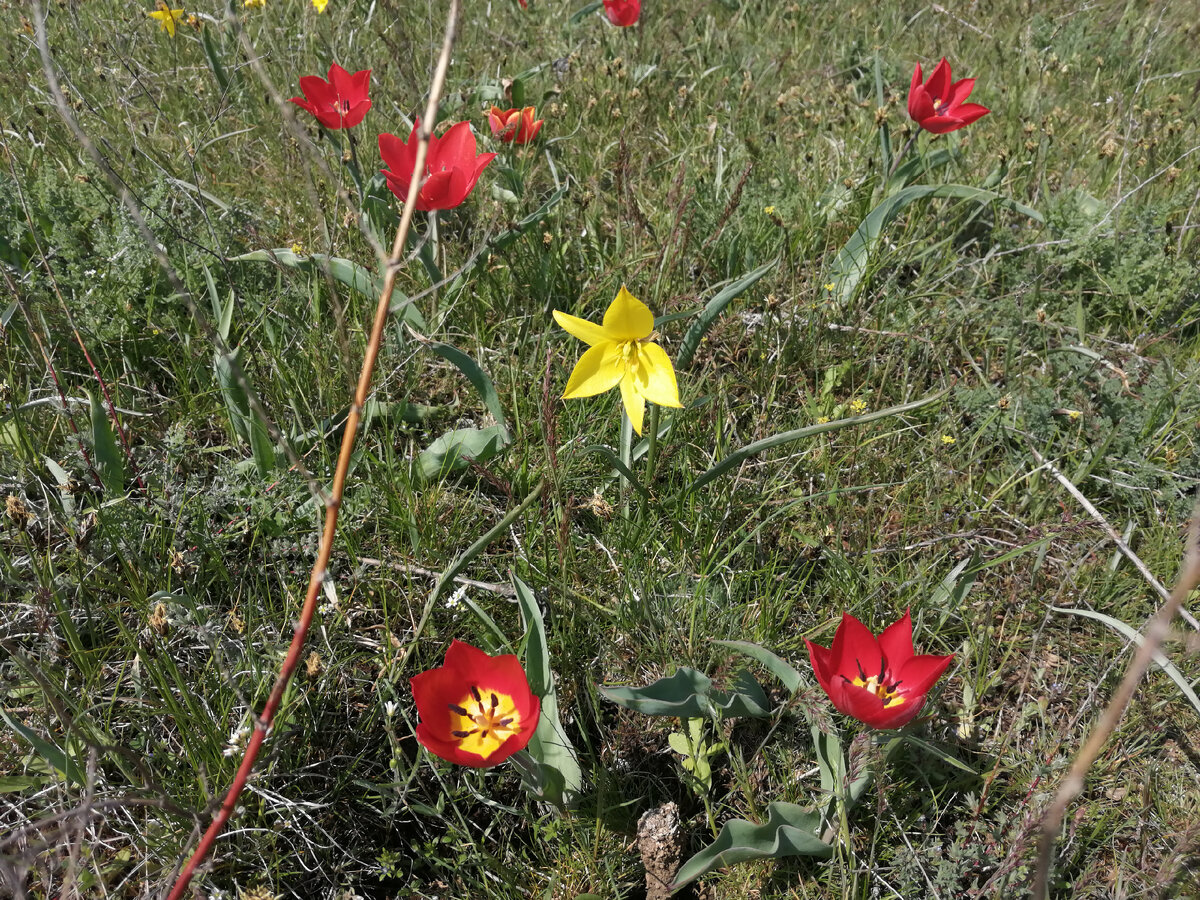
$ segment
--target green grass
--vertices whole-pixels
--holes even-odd
[[[504,249],[486,250],[465,278],[417,301],[429,336],[467,351],[493,380],[514,441],[488,462],[430,482],[419,477],[416,456],[446,430],[492,424],[480,398],[460,371],[396,325],[389,328],[374,384],[393,414],[377,416],[359,439],[332,564],[334,596],[325,596],[301,667],[236,817],[199,884],[204,895],[416,897],[645,896],[634,834],[640,812],[669,799],[680,804],[690,851],[712,840],[711,822],[764,817],[768,802],[816,803],[819,783],[807,715],[853,736],[812,680],[768,722],[721,721],[711,793],[698,798],[666,740],[679,723],[641,717],[604,702],[598,684],[645,684],[685,664],[727,681],[742,664],[713,640],[754,640],[808,672],[804,638],[828,642],[844,609],[878,630],[911,606],[919,651],[958,655],[930,702],[922,733],[979,774],[976,778],[910,751],[897,756],[851,819],[852,842],[829,862],[745,863],[708,878],[718,897],[1015,897],[1027,889],[1041,812],[1130,659],[1121,635],[1049,607],[1087,606],[1139,628],[1158,598],[1093,521],[1033,460],[1042,453],[1082,490],[1163,582],[1171,583],[1200,472],[1195,211],[1200,189],[1193,22],[1185,5],[990,2],[954,8],[884,3],[646,5],[641,27],[621,32],[567,4],[468,4],[441,113],[486,132],[485,105],[514,76],[546,122],[537,146],[496,160],[462,208],[439,215],[437,263],[449,275],[566,184],[566,197]],[[23,508],[0,527],[0,697],[10,715],[56,749],[52,759],[7,725],[0,732],[0,834],[0,878],[17,896],[148,896],[162,889],[239,762],[229,741],[266,698],[290,636],[317,544],[318,517],[303,475],[281,464],[264,477],[232,424],[213,370],[214,347],[54,108],[22,6],[2,10],[0,255],[4,273],[0,483]],[[292,244],[373,267],[339,152],[301,110],[299,142],[245,55],[250,50],[283,98],[331,62],[372,70],[372,110],[353,134],[363,172],[378,170],[376,133],[399,133],[422,108],[445,12],[439,5],[331,2],[324,17],[299,1],[237,13],[245,43],[215,4],[171,42],[138,6],[103,1],[50,8],[49,44],[76,117],[130,191],[202,314],[211,309],[204,268],[234,312],[228,339],[267,410],[318,482],[328,484],[373,301],[319,275],[230,259]],[[467,578],[505,585],[512,570],[534,589],[544,610],[564,721],[589,785],[579,812],[561,818],[528,800],[512,767],[464,772],[418,751],[409,676],[439,663],[451,638],[495,646],[469,606],[440,597],[426,629],[415,633],[433,578],[545,478],[547,494],[468,565]],[[1171,681],[1154,671],[1096,765],[1058,845],[1055,897],[1195,896],[1197,714]],[[645,488],[625,514],[598,443],[616,448],[619,398],[558,401],[581,346],[552,324],[552,308],[597,320],[622,282],[660,315],[694,312],[727,283],[776,258],[776,268],[724,310],[679,378],[683,403]],[[950,162],[919,180],[985,186],[1043,214],[1044,227],[1004,208],[934,199],[911,205],[886,229],[863,286],[848,304],[826,289],[833,258],[880,196],[876,65],[894,149],[907,141],[905,99],[912,66],[946,56],[992,115],[920,148],[950,148]],[[115,402],[133,450],[123,493],[98,488],[80,447],[98,464],[85,394],[100,392],[70,320]],[[910,415],[828,432],[758,457],[691,493],[690,482],[733,450],[775,434],[944,392],[945,400]],[[466,591],[513,643],[523,634],[516,604],[485,587]],[[955,603],[937,592],[944,577],[974,553],[982,564],[973,588]],[[396,284],[407,297],[427,292],[428,274],[413,260]],[[1189,680],[1200,674],[1181,642],[1166,649]],[[690,319],[659,329],[674,359]],[[48,459],[73,480],[64,492]]]

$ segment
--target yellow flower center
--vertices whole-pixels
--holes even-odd
[[[944,113],[943,106],[945,105],[945,101],[939,98],[933,98],[933,107],[936,114],[940,114]]]
[[[882,665],[880,675],[867,677],[860,663],[858,663],[859,675],[849,683],[872,692],[883,701],[884,708],[891,708],[906,703],[906,698],[896,693],[901,682],[897,681],[889,685],[886,681],[886,672]]]
[[[451,734],[457,739],[462,750],[478,755],[485,760],[498,750],[509,738],[521,731],[521,719],[511,695],[493,691],[482,690],[473,684],[469,691],[458,704],[448,704],[451,715]]]

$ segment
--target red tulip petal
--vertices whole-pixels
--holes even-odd
[[[459,166],[464,166],[476,159],[477,147],[476,140],[468,122],[464,121],[454,125],[440,138],[432,138],[429,151],[429,169],[433,172],[443,169],[449,169]]]
[[[908,111],[911,118],[919,121],[922,115],[917,112],[916,101],[919,90],[922,86],[922,69],[920,63],[917,63],[910,84],[910,91],[908,97]]]
[[[352,127],[360,123],[373,103],[368,99],[364,99],[357,102],[352,103],[348,111],[342,115],[343,127]]]
[[[914,654],[910,611],[906,609],[904,616],[890,625],[879,635],[878,642],[881,650],[887,662],[889,670],[893,676]]]
[[[814,673],[820,686],[832,698],[833,691],[832,683],[836,675],[831,663],[832,657],[831,650],[805,639]]]
[[[923,697],[942,675],[954,658],[954,653],[946,656],[930,655],[914,656],[897,669],[893,670],[892,675],[901,682],[900,693],[908,695],[919,695]]]
[[[869,677],[879,675],[882,661],[881,651],[874,635],[864,624],[848,613],[844,613],[842,621],[837,630],[831,650],[833,668],[836,674],[851,680],[862,675]]]
[[[450,191],[450,185],[454,170],[442,170],[430,174],[420,188],[417,199],[416,208],[422,211],[427,211],[453,208],[461,204],[461,199],[453,200]]]
[[[931,133],[938,134],[948,133],[960,129],[967,123],[956,116],[943,115],[941,116],[932,116],[924,120],[920,123],[923,128]]]
[[[951,77],[951,70],[947,60],[943,57],[925,84],[925,88],[931,98],[940,99],[945,103],[949,98],[952,84]]]
[[[923,86],[918,85],[910,95],[908,103],[910,116],[924,128],[930,130],[927,125],[928,120],[937,118],[931,97]]]
[[[967,103],[961,105],[955,112],[956,116],[961,119],[964,125],[969,124],[975,121],[991,111],[987,108],[979,104]]]
[[[958,111],[956,107],[963,103],[969,96],[977,79],[971,78],[967,78],[954,83],[951,87],[948,103],[954,111],[954,114],[958,115]]]

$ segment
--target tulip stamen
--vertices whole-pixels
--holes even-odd
[[[513,697],[500,691],[494,691],[475,685],[469,685],[468,694],[458,703],[446,704],[451,714],[450,735],[459,741],[462,749],[479,755],[486,759],[512,737],[522,732],[521,717]]]

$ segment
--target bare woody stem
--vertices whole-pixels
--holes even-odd
[[[243,757],[225,798],[190,859],[180,872],[167,900],[180,900],[198,866],[207,856],[226,823],[232,815],[293,674],[299,663],[308,630],[311,624],[322,585],[325,581],[352,452],[380,350],[399,264],[411,225],[429,146],[431,125],[435,120],[456,33],[459,0],[451,0],[442,48],[432,80],[427,106],[419,128],[417,152],[407,197],[388,261],[383,284],[352,405],[347,419],[331,491],[326,502],[326,514],[318,555],[311,573],[305,599],[289,650],[270,694],[254,724],[254,728]]]
[[[1169,634],[1171,623],[1189,594],[1200,582],[1200,504],[1193,513],[1182,565],[1174,587],[1169,597],[1150,620],[1144,631],[1144,637],[1117,690],[1073,762],[1042,822],[1032,896],[1036,900],[1045,900],[1048,896],[1050,867],[1055,842],[1061,830],[1067,807],[1082,792],[1087,772],[1118,725],[1148,667]]]

